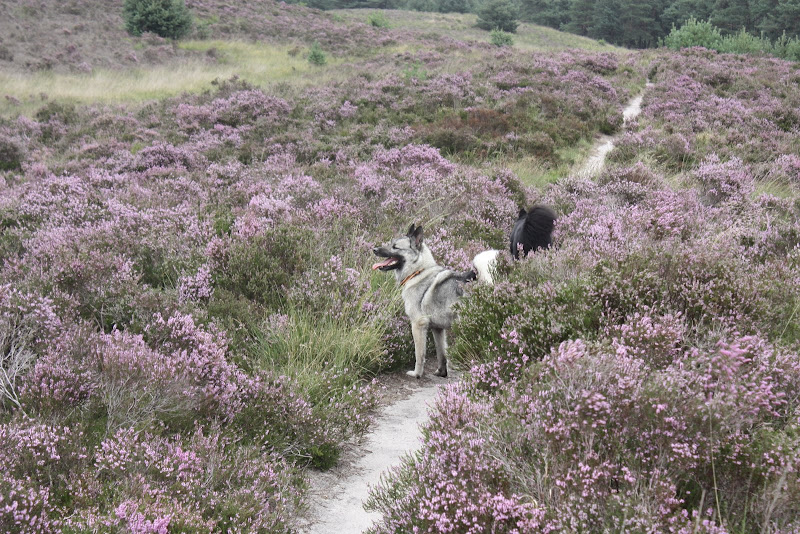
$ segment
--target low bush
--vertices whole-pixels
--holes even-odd
[[[490,42],[494,45],[500,47],[513,46],[514,43],[512,34],[498,29],[492,29],[490,33]]]
[[[450,387],[440,395],[425,434],[423,450],[409,457],[373,491],[368,506],[383,513],[383,520],[370,531],[375,534],[411,530],[430,532],[445,524],[461,532],[520,531],[664,530],[682,528],[688,531],[719,532],[720,525],[747,525],[747,531],[757,532],[768,526],[788,532],[797,527],[797,497],[800,480],[786,462],[774,463],[771,451],[777,445],[793,459],[800,450],[796,435],[797,396],[792,393],[800,378],[794,357],[780,352],[759,339],[745,337],[722,343],[709,351],[693,351],[655,372],[632,354],[610,353],[578,340],[563,343],[541,362],[533,365],[489,398],[466,385]]]
[[[390,27],[389,21],[386,16],[384,12],[375,12],[368,15],[367,19],[367,23],[372,26],[377,28],[381,28],[385,29]]]
[[[23,147],[20,142],[7,135],[0,132],[0,171],[20,170],[25,157]]]
[[[324,66],[327,62],[327,57],[318,42],[314,42],[310,48],[308,56],[308,60],[311,64],[319,66]]]
[[[310,258],[309,252],[312,241],[311,233],[304,229],[289,225],[278,225],[268,232],[260,233],[249,238],[233,237],[228,240],[212,259],[214,284],[218,287],[259,303],[271,309],[278,309],[286,300],[286,290],[297,276],[305,269]]]

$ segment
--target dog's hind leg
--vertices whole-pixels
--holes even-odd
[[[436,349],[438,365],[437,371],[434,374],[441,377],[447,377],[447,360],[446,356],[447,350],[447,339],[446,330],[435,328],[432,331]]]
[[[426,353],[426,343],[427,339],[428,323],[427,319],[419,319],[412,322],[412,335],[414,340],[415,354],[415,370],[406,372],[408,375],[418,378],[422,378],[424,371],[424,365]]]

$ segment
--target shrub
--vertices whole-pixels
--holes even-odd
[[[299,481],[284,461],[257,448],[236,446],[215,427],[205,428],[200,427],[185,439],[178,436],[163,437],[131,430],[121,430],[105,438],[97,449],[96,458],[100,488],[97,496],[99,508],[86,510],[82,517],[73,520],[81,526],[74,531],[116,531],[139,532],[272,532],[291,531],[292,518],[302,501]]]
[[[375,13],[370,13],[367,19],[368,24],[374,27],[379,28],[389,28],[390,26],[389,22],[386,16],[383,12],[373,12]]]
[[[313,64],[318,66],[322,66],[327,63],[327,59],[326,55],[322,50],[318,42],[314,42],[311,47],[309,53],[308,57],[308,61]]]
[[[304,269],[309,259],[309,245],[311,241],[311,234],[306,230],[291,226],[282,225],[276,227],[271,231],[256,235],[248,239],[234,239],[227,250],[214,267],[215,282],[217,286],[249,299],[271,307],[277,307],[285,298],[285,287],[289,287],[294,277]]]
[[[787,43],[785,48],[785,52],[783,56],[785,59],[797,62],[800,62],[800,38],[795,37]]]
[[[131,35],[139,36],[145,32],[151,32],[165,38],[178,39],[188,34],[192,27],[192,14],[185,5],[184,0],[125,0],[123,8],[123,16],[127,30]]]
[[[21,168],[22,161],[24,160],[24,150],[18,141],[4,134],[0,133],[0,171],[17,170]]]
[[[773,46],[769,39],[764,38],[751,35],[743,28],[736,34],[724,36],[718,51],[727,53],[748,54],[754,54],[763,53],[768,54],[772,52]]]
[[[493,29],[490,33],[490,42],[494,45],[499,47],[512,46],[514,43],[512,34],[506,32],[498,29]]]
[[[722,43],[723,38],[718,28],[717,28],[708,21],[698,21],[694,18],[690,18],[677,30],[673,24],[671,32],[664,39],[664,45],[669,48],[676,50],[698,46],[704,47],[710,49],[719,50]]]
[[[513,33],[516,31],[518,24],[519,11],[515,3],[511,0],[490,0],[477,11],[478,17],[477,26],[482,29],[491,30],[495,29]]]
[[[748,526],[741,532],[757,532],[769,527],[787,533],[797,527],[799,479],[794,469],[798,455],[796,390],[800,377],[795,355],[782,353],[757,338],[744,337],[678,358],[662,370],[656,372],[628,353],[610,353],[579,340],[565,342],[493,396],[481,395],[463,384],[442,390],[425,431],[422,449],[405,460],[373,490],[367,507],[384,512],[383,520],[372,528],[371,534],[398,532],[442,532],[441,524],[455,532],[564,532],[627,531],[726,532],[725,525]]]
[[[542,280],[539,284],[525,279],[532,276],[526,268],[523,273],[514,272],[514,281],[497,285],[492,289],[480,287],[458,305],[459,317],[453,328],[454,338],[451,354],[452,361],[472,368],[472,373],[481,387],[492,389],[517,377],[523,367],[547,354],[552,346],[566,340],[578,337],[589,338],[594,337],[599,327],[600,311],[597,299],[590,295],[590,287],[586,281],[578,279],[555,282]]]

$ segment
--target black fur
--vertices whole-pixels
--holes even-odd
[[[519,251],[521,247],[523,258],[531,251],[548,248],[551,244],[551,236],[556,218],[555,212],[549,207],[542,205],[535,205],[528,211],[521,209],[510,235],[510,251],[514,259],[519,259]]]
[[[471,269],[470,270],[459,273],[455,278],[462,282],[466,283],[474,281],[477,279],[477,272]]]

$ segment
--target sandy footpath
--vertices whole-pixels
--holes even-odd
[[[615,147],[614,139],[618,136],[601,135],[595,141],[589,156],[579,169],[575,174],[581,176],[590,178],[596,176],[604,167],[606,155]],[[641,111],[641,105],[645,91],[653,85],[648,81],[645,90],[631,100],[623,111],[623,124],[627,124],[631,120],[638,116]]]
[[[403,375],[390,377],[387,389],[392,389],[391,395],[393,399],[379,410],[371,430],[361,441],[349,445],[335,468],[326,472],[312,472],[310,478],[310,509],[300,532],[306,534],[359,534],[381,518],[379,513],[366,513],[362,505],[367,499],[370,487],[378,484],[381,476],[389,467],[398,465],[405,454],[418,449],[421,444],[421,426],[428,421],[428,409],[432,404],[439,387],[457,380],[457,373],[451,372],[449,377],[444,379],[433,376],[432,372],[435,368],[435,357],[428,357],[425,376],[419,380]]]

